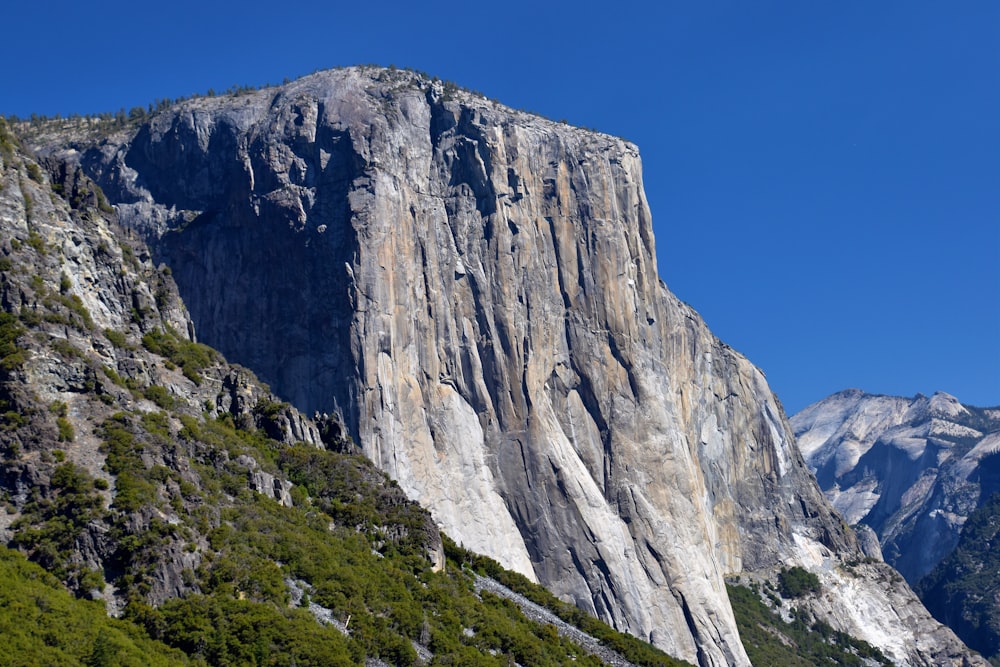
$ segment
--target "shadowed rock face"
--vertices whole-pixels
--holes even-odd
[[[680,657],[707,665],[747,664],[724,588],[723,575],[799,562],[817,570],[860,555],[854,536],[827,506],[793,443],[789,426],[759,370],[712,336],[696,313],[669,293],[657,276],[651,227],[637,148],[622,140],[546,121],[403,72],[352,69],[321,73],[279,88],[234,98],[194,100],[158,115],[134,134],[93,148],[78,158],[117,204],[123,222],[145,232],[173,273],[202,340],[251,368],[301,410],[337,412],[366,453],[421,502],[456,541],[537,579],[568,600]],[[857,634],[863,624],[845,613],[833,623]],[[868,594],[886,597],[874,580]]]

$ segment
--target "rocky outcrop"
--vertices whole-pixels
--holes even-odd
[[[824,594],[802,600],[801,605],[834,627],[843,629],[843,618],[850,618],[851,634],[879,648],[897,664],[932,665],[976,665],[987,666],[986,661],[966,648],[949,628],[934,621],[911,589],[895,570],[883,562],[850,563],[821,573],[820,579],[824,590],[834,591],[831,595]],[[886,595],[871,596],[872,582],[879,582]]]
[[[157,260],[169,265],[202,339],[252,369],[299,409],[340,414],[353,441],[432,514],[455,540],[543,583],[558,595],[676,655],[705,665],[748,664],[727,599],[723,575],[796,563],[831,573],[841,560],[861,557],[854,535],[826,503],[796,448],[789,425],[759,370],[711,334],[695,311],[673,297],[659,278],[637,147],[620,139],[569,127],[509,109],[421,76],[392,70],[352,69],[319,73],[288,85],[231,98],[192,100],[158,115],[137,130],[88,148],[65,135],[39,148],[54,158],[79,164],[104,187],[124,223],[148,237]],[[900,664],[919,664],[938,654],[905,637],[937,627],[925,614],[916,626],[853,614],[846,586],[831,586],[840,628],[905,638],[887,649]],[[853,585],[892,608],[890,583],[862,576]]]
[[[872,395],[849,389],[810,406],[791,418],[800,447],[829,499],[850,523],[870,526],[879,537],[884,558],[914,584],[954,549],[967,516],[1000,488],[1000,477],[996,473],[1000,440],[1000,409],[983,409],[962,405],[957,399],[945,393],[909,398]]]

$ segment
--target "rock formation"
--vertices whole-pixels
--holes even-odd
[[[997,618],[1000,614],[990,526],[995,524],[996,493],[1000,490],[1000,408],[979,408],[962,404],[954,397],[944,393],[908,398],[866,394],[858,390],[846,390],[807,407],[791,419],[800,445],[828,498],[861,531],[877,534],[884,558],[899,570],[916,589],[936,617],[947,623],[971,646],[989,656],[1000,651]],[[971,535],[965,534],[968,519],[978,516],[978,525]]]
[[[128,589],[143,589],[143,602],[154,605],[199,589],[193,573],[208,550],[205,533],[218,526],[224,502],[212,507],[214,525],[206,519],[182,538],[170,532],[205,508],[205,479],[198,466],[235,475],[231,491],[242,485],[290,508],[292,483],[278,473],[273,461],[259,461],[260,451],[229,455],[235,446],[207,436],[198,440],[199,421],[218,422],[287,445],[298,443],[341,451],[354,449],[336,418],[309,419],[279,400],[246,369],[226,363],[218,353],[191,341],[193,326],[166,266],[155,266],[144,243],[123,233],[106,201],[98,209],[99,190],[71,163],[53,162],[48,172],[25,153],[0,119],[0,439],[0,544],[22,547],[80,595],[89,593],[81,582],[103,582],[94,597],[104,599],[110,613],[120,613]],[[99,502],[66,510],[54,501],[65,491],[55,479],[70,470],[99,484]],[[413,505],[380,471],[353,464],[377,507]],[[412,521],[406,528],[377,526],[398,537],[407,530],[424,536],[426,558],[437,567],[444,561],[443,540],[427,514],[422,521]],[[108,423],[120,427],[119,436],[135,454],[134,469],[124,470],[123,455],[109,451]],[[162,537],[153,555],[136,546],[155,542]],[[131,492],[137,499],[123,508],[116,505]],[[139,471],[157,483],[141,482]]]
[[[827,496],[849,523],[870,526],[879,537],[884,558],[914,585],[954,548],[967,515],[1000,489],[1000,409],[983,409],[962,405],[955,397],[939,392],[930,397],[906,398],[866,394],[857,390],[846,390],[805,408],[791,419],[801,449]]]
[[[887,577],[839,574],[841,560],[862,558],[854,535],[825,501],[794,444],[790,426],[760,371],[710,333],[696,312],[675,298],[660,281],[637,147],[625,141],[516,111],[410,72],[359,68],[318,73],[287,85],[231,97],[188,101],[156,115],[146,124],[95,143],[70,132],[37,140],[37,149],[55,159],[79,165],[102,186],[124,222],[151,242],[155,258],[170,267],[201,339],[253,370],[300,410],[337,413],[364,452],[428,509],[451,538],[545,584],[562,597],[682,658],[706,665],[748,665],[726,594],[724,575],[800,564],[823,576],[829,623],[885,648],[900,665],[971,661],[959,643],[930,619],[908,589],[895,590]],[[859,595],[884,612],[871,616],[858,612]]]

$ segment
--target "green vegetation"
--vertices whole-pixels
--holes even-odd
[[[34,560],[61,579],[73,581],[81,574],[80,566],[71,563],[69,559],[77,539],[86,529],[89,522],[103,516],[102,502],[94,487],[93,479],[84,471],[71,463],[64,463],[55,468],[48,488],[33,487],[31,499],[22,510],[22,516],[12,524],[14,535],[13,544],[26,550]]]
[[[127,339],[126,334],[116,330],[110,329],[104,329],[103,333],[109,342],[115,347],[121,349],[131,349],[127,343]]]
[[[98,204],[98,209],[103,212],[109,214],[114,213],[114,208],[108,201],[106,196],[101,188],[95,184],[92,185],[96,193]]]
[[[127,387],[126,381],[112,368],[108,366],[103,366],[102,369],[104,375],[116,385],[124,388]]]
[[[123,241],[119,241],[119,247],[122,253],[123,261],[127,265],[134,270],[138,270],[140,264],[131,245]]]
[[[144,389],[144,396],[162,409],[169,409],[173,408],[175,403],[174,399],[170,394],[168,389],[160,385],[150,385]]]
[[[60,114],[50,115],[33,113],[26,119],[22,119],[15,115],[0,117],[3,127],[0,133],[0,152],[7,161],[13,156],[16,137],[9,133],[8,123],[19,124],[18,131],[28,137],[35,131],[53,123],[86,128],[92,131],[94,137],[126,128],[139,126],[154,114],[167,109],[176,104],[202,97],[213,97],[217,94],[212,88],[204,95],[196,93],[192,95],[158,99],[144,107],[135,106],[127,110],[123,107],[115,112],[103,112],[96,114],[74,114],[64,117]],[[262,86],[234,85],[225,90],[224,94],[237,97],[252,93],[263,88],[271,88],[269,83]],[[10,145],[4,140],[8,137],[12,138]]]
[[[956,548],[933,569],[915,588],[929,611],[940,621],[950,626],[965,643],[989,658],[995,664],[1000,663],[1000,551],[997,547],[1000,536],[1000,494],[994,494],[966,520]],[[980,465],[981,470],[990,463],[984,461]]]
[[[75,438],[75,433],[74,428],[70,422],[63,416],[57,417],[58,439],[61,442],[72,442]]]
[[[836,630],[821,620],[811,620],[805,612],[792,609],[792,623],[787,623],[763,603],[756,590],[737,585],[726,585],[743,644],[752,663],[757,667],[771,667],[775,665],[786,667],[813,667],[817,665],[844,665],[862,667],[872,661],[876,664],[888,665],[892,664],[877,648]]]
[[[173,330],[168,327],[164,330],[154,330],[144,335],[142,339],[143,346],[149,351],[164,357],[177,366],[181,367],[184,375],[197,384],[201,384],[202,380],[200,371],[214,363],[221,360],[221,355],[208,346],[182,338]]]
[[[5,374],[20,367],[26,359],[26,353],[17,343],[17,339],[25,333],[24,327],[19,323],[18,318],[11,313],[5,312],[0,312],[0,370]]]
[[[104,441],[100,449],[107,455],[105,466],[108,472],[116,476],[116,493],[113,507],[124,512],[134,511],[145,505],[155,504],[157,499],[156,486],[145,477],[147,469],[142,458],[144,447],[143,441],[136,436],[137,428],[129,416],[120,412],[105,421],[98,432]]]
[[[816,575],[799,566],[794,566],[790,568],[783,568],[779,573],[779,589],[783,597],[788,598],[799,598],[812,593],[819,593],[821,589],[820,581]]]
[[[27,162],[25,165],[29,178],[37,183],[43,183],[43,178],[42,171],[36,162]]]
[[[42,303],[48,311],[44,316],[44,320],[52,323],[68,325],[84,333],[90,332],[94,327],[94,323],[90,314],[79,296],[74,294],[52,293],[44,292],[43,288],[38,290],[43,296]]]
[[[82,665],[106,667],[141,665],[151,667],[186,665],[191,663],[182,652],[150,639],[144,631],[133,624],[108,617],[101,603],[75,599],[64,590],[56,578],[35,564],[29,563],[19,552],[0,546],[0,632],[4,649],[0,654],[0,667],[46,667],[52,665]]]
[[[280,470],[294,483],[302,487],[312,500],[312,506],[319,508],[338,524],[366,534],[385,551],[407,556],[422,555],[427,544],[436,530],[423,509],[407,499],[397,484],[372,466],[370,461],[359,455],[339,455],[333,458],[327,452],[309,447],[282,448],[277,459]],[[392,526],[396,538],[387,542],[383,534],[386,526]]]
[[[0,116],[0,155],[3,159],[4,164],[10,164],[13,160],[15,154],[15,150],[20,147],[20,143],[16,136],[11,132],[7,120]]]
[[[288,403],[266,399],[260,399],[254,407],[254,413],[270,420],[276,419],[282,411],[290,407]]]
[[[69,341],[63,338],[53,338],[49,344],[50,348],[59,354],[63,359],[68,360],[79,358],[83,356],[83,352]]]
[[[4,430],[14,430],[27,424],[28,420],[26,417],[15,410],[6,410],[0,417],[2,420],[2,426]]]
[[[47,247],[43,238],[34,230],[30,230],[27,240],[27,245],[41,255],[45,255],[47,252]]]
[[[162,635],[163,641],[205,661],[211,665],[266,665],[331,666],[359,664],[351,652],[348,639],[332,627],[319,625],[308,612],[219,596],[192,595],[186,598],[171,600],[146,617],[147,627]]]

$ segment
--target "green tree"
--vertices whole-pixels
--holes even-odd
[[[779,589],[783,597],[788,598],[799,598],[811,593],[818,593],[821,589],[821,585],[817,575],[810,572],[799,566],[794,566],[790,568],[783,568],[779,573]]]

